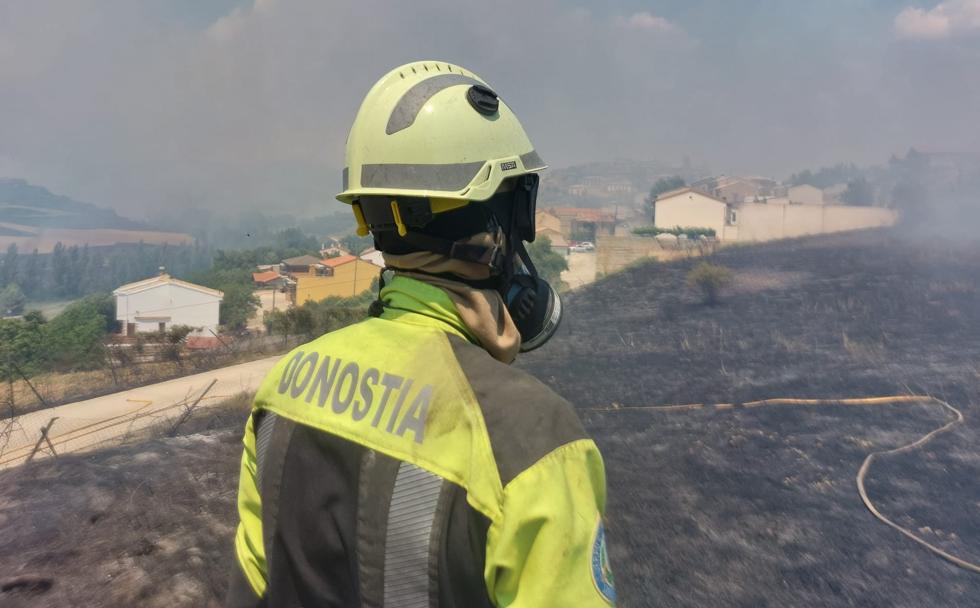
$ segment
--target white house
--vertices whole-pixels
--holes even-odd
[[[690,187],[685,187],[680,189],[660,194],[655,201],[654,225],[659,228],[689,227],[712,228],[720,241],[731,237],[736,233],[737,211],[719,198]]]
[[[185,325],[195,328],[196,335],[210,335],[209,331],[217,331],[219,320],[219,306],[223,296],[222,292],[176,279],[163,272],[158,276],[121,286],[114,291],[117,319],[122,325],[125,334],[131,335],[137,332],[151,332],[166,329],[175,325]]]

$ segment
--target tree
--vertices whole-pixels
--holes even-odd
[[[355,234],[349,234],[339,239],[341,246],[352,254],[358,255],[366,249],[374,245],[373,237],[369,236],[361,237]]]
[[[20,288],[16,283],[10,283],[0,291],[0,317],[5,316],[17,315],[23,312],[23,309],[26,303],[26,297]]]
[[[109,314],[112,298],[107,293],[88,297],[71,304],[60,314],[49,322],[43,325],[43,357],[49,368],[58,369],[76,369],[97,367],[103,364],[105,353],[102,343],[111,327],[109,319],[115,315]]]
[[[299,252],[304,252],[315,251],[319,249],[319,243],[316,238],[308,235],[298,228],[290,228],[279,231],[275,236],[275,244],[278,249],[283,250],[289,250]],[[284,256],[285,257],[292,257],[292,255]]]
[[[815,172],[807,170],[794,174],[789,178],[788,183],[792,186],[807,184],[823,189],[838,184],[845,183],[863,177],[865,171],[851,163],[840,163],[833,166],[820,168]]]
[[[166,360],[175,361],[182,369],[183,363],[181,356],[181,349],[188,335],[193,332],[195,328],[185,325],[174,325],[161,334],[162,340],[164,344],[163,355]]]
[[[528,252],[540,276],[547,281],[556,289],[562,288],[561,272],[569,269],[566,259],[552,248],[552,244],[549,238],[545,236],[540,236],[527,246]]]
[[[654,203],[659,195],[686,186],[686,182],[684,178],[679,176],[670,176],[672,177],[661,178],[657,180],[651,189],[649,195],[645,201],[648,211],[652,214],[655,208]]]
[[[288,309],[285,313],[288,319],[288,324],[296,334],[304,335],[308,337],[313,337],[316,327],[314,317],[309,307],[303,306],[301,307],[295,307]]]
[[[287,341],[289,336],[292,332],[292,323],[293,319],[284,312],[279,310],[273,310],[264,316],[263,322],[265,323],[267,333],[272,334],[277,334],[282,335],[284,345]]]
[[[16,365],[24,373],[30,375],[36,373],[44,367],[43,346],[43,327],[45,320],[41,313],[32,311],[19,319],[0,319],[0,379],[8,380],[8,373],[14,377],[18,376],[13,369],[6,365],[8,360]]]
[[[841,200],[851,205],[862,206],[871,206],[874,202],[874,188],[870,182],[864,177],[859,177],[847,183],[847,187],[841,196]]]
[[[5,255],[0,261],[0,288],[16,281],[17,276],[18,249],[16,243],[11,243],[8,247]]]
[[[260,305],[260,300],[254,295],[250,286],[241,284],[232,283],[221,286],[224,295],[219,308],[220,323],[230,330],[239,331],[245,328],[249,320]]]

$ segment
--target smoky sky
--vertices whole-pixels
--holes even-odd
[[[387,70],[412,60],[435,59],[459,63],[484,77],[517,112],[542,156],[553,166],[620,158],[678,161],[685,156],[707,163],[715,172],[760,174],[781,178],[798,169],[840,162],[877,163],[912,146],[942,152],[978,152],[980,141],[980,0],[835,0],[807,1],[739,0],[690,0],[587,2],[498,0],[494,2],[337,0],[176,1],[154,0],[36,0],[0,3],[0,177],[20,177],[80,199],[111,206],[134,217],[170,208],[331,209],[339,178],[347,129],[366,90]]]

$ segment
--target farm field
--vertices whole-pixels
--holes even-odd
[[[621,606],[907,606],[972,606],[980,595],[980,575],[956,568],[873,518],[859,498],[854,478],[868,453],[903,446],[950,421],[950,413],[927,396],[943,399],[963,412],[966,420],[919,449],[879,458],[867,474],[867,491],[880,511],[930,542],[964,559],[980,562],[980,449],[980,244],[933,240],[913,241],[894,231],[872,231],[721,249],[711,260],[733,270],[734,282],[717,306],[705,306],[685,285],[685,275],[698,260],[637,265],[565,296],[566,319],[551,345],[522,357],[519,363],[574,403],[603,452],[608,468],[610,549]],[[0,473],[0,584],[0,604],[14,606],[122,605],[199,606],[222,597],[229,563],[241,430],[247,405],[239,400],[220,416],[195,421],[206,432],[36,463]],[[746,407],[747,402],[776,398],[838,399],[910,394],[923,398],[864,406],[832,404]],[[642,409],[647,406],[729,403],[727,408]]]
[[[16,244],[19,251],[29,253],[36,249],[41,254],[50,253],[59,241],[66,247],[88,245],[92,247],[113,245],[122,243],[171,244],[187,244],[193,242],[193,238],[187,234],[148,230],[136,230],[97,228],[87,229],[77,228],[44,228],[6,223],[0,223],[0,248],[5,249],[12,244]]]

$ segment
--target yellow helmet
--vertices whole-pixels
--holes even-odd
[[[343,172],[343,191],[336,196],[342,203],[353,204],[361,197],[375,196],[425,198],[430,200],[432,214],[464,206],[470,201],[485,201],[494,195],[504,180],[546,168],[513,112],[480,77],[458,66],[444,62],[422,61],[404,65],[389,72],[371,88],[361,105],[350,131],[346,148],[346,166]],[[353,206],[362,232],[367,233],[357,204]]]

